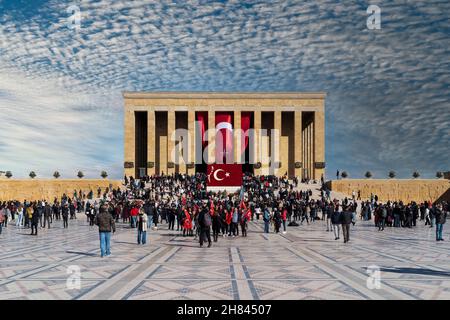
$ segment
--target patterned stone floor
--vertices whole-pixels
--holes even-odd
[[[446,242],[434,242],[434,230],[421,224],[415,229],[388,229],[379,233],[370,222],[359,221],[352,229],[350,243],[344,244],[341,240],[335,241],[332,232],[326,232],[325,222],[319,221],[298,227],[288,227],[287,234],[262,234],[262,221],[250,222],[250,230],[247,238],[222,238],[210,248],[200,248],[193,238],[184,238],[175,231],[168,231],[165,224],[157,231],[149,230],[149,244],[142,246],[136,245],[136,232],[121,224],[112,239],[112,257],[100,258],[97,228],[88,226],[81,214],[78,220],[70,220],[69,229],[63,229],[61,222],[54,222],[52,229],[40,229],[37,237],[29,236],[29,230],[20,230],[10,224],[0,236],[0,299],[256,299],[450,299],[450,240],[447,228],[444,228]],[[78,266],[81,277],[80,288],[67,288],[69,266]],[[377,266],[380,271],[380,288],[369,289],[367,268],[371,266]]]

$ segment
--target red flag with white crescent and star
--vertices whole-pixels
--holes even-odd
[[[207,170],[207,186],[242,186],[242,165],[238,164],[219,164],[215,163],[217,164],[212,164],[208,165]]]

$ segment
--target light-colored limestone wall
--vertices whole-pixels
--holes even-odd
[[[128,176],[135,176],[135,115],[133,109],[126,109],[124,113],[124,161],[133,164],[131,168],[125,168],[124,174]]]
[[[295,152],[294,150],[295,156],[295,162],[302,162],[303,143],[302,138],[302,112],[300,111],[295,111],[294,118],[295,116],[294,123],[294,128]],[[302,176],[302,168],[295,168],[295,176],[299,177],[301,180]]]
[[[314,164],[318,162],[325,162],[325,117],[324,112],[315,112],[314,119]],[[320,180],[322,175],[324,175],[325,170],[314,166],[314,180]]]
[[[25,200],[37,200],[44,199],[52,201],[56,197],[60,197],[65,193],[67,196],[72,197],[75,189],[78,193],[80,189],[87,195],[91,189],[95,195],[99,186],[103,191],[112,184],[113,189],[121,186],[121,180],[93,179],[8,179],[0,181],[0,201],[11,200],[17,200],[21,201]]]
[[[359,189],[361,192],[361,198],[364,200],[370,199],[371,193],[378,196],[379,201],[385,202],[389,200],[394,201],[401,201],[406,202],[415,201],[419,203],[427,200],[436,201],[437,199],[450,201],[450,180],[442,179],[343,179],[330,181],[332,191],[336,191],[351,196],[353,189],[357,195]]]
[[[194,165],[189,168],[187,168],[187,173],[190,175],[195,174],[195,164],[194,166],[196,160],[195,157],[195,112],[189,110],[188,115],[188,129],[189,133],[188,144],[188,154],[189,164]]]
[[[281,167],[279,168],[274,164],[278,164],[277,165],[281,162],[280,153],[288,153],[288,145],[282,144],[280,139],[281,137],[281,111],[276,110],[278,111],[274,111],[274,130],[272,135],[271,160],[271,169],[270,173],[278,176],[283,175],[287,166],[287,162],[285,163],[281,163]]]
[[[155,137],[156,133],[155,128],[155,114],[154,110],[149,109],[147,115],[148,119],[147,120],[147,142],[148,146],[147,147],[147,162],[153,162],[153,167],[149,168],[147,164],[147,174],[150,175],[154,175],[155,173],[155,164],[156,160],[155,149],[156,142]]]
[[[262,154],[262,148],[261,127],[261,112],[259,111],[254,111],[254,130],[255,128],[253,145],[254,155],[254,160],[253,158],[254,163],[261,162]],[[254,171],[255,175],[261,175],[261,168],[255,168]]]
[[[124,147],[126,164],[135,166],[135,136],[134,111],[168,111],[168,131],[174,126],[172,114],[177,111],[189,111],[189,123],[193,120],[195,111],[208,111],[208,122],[210,127],[214,127],[214,120],[213,116],[215,112],[231,110],[235,112],[235,125],[239,126],[241,112],[254,112],[254,126],[257,130],[254,148],[254,152],[257,157],[256,162],[261,161],[262,154],[259,136],[259,132],[261,121],[261,111],[267,111],[274,112],[274,122],[275,128],[280,129],[281,125],[281,111],[295,112],[296,140],[295,162],[303,162],[303,167],[308,166],[309,178],[313,178],[315,172],[318,179],[323,172],[323,169],[314,170],[314,161],[324,162],[324,129],[325,93],[288,93],[284,92],[262,93],[228,93],[194,92],[124,92],[125,122]],[[300,144],[302,140],[301,123],[301,112],[314,112],[318,115],[316,121],[317,132],[313,132],[313,126],[308,127],[307,135],[308,149],[302,150]],[[161,155],[152,154],[153,136],[149,131],[148,136],[149,149],[148,154],[148,162],[156,161],[165,168],[164,172],[171,172],[175,169],[167,169],[165,160],[160,159]],[[168,149],[172,150],[172,141],[168,140],[164,148],[160,149],[160,153]],[[289,166],[288,162],[282,163],[283,168],[275,171],[284,173]],[[209,149],[209,162],[214,162],[214,149]],[[124,169],[126,175],[134,175],[135,168]],[[151,132],[154,119],[149,114],[148,124]],[[274,161],[279,161],[280,156],[273,147],[274,153]],[[295,174],[300,175],[302,168],[296,168]],[[279,137],[275,137],[274,141],[279,147]],[[307,161],[302,161],[302,157],[306,152]],[[236,136],[234,143],[238,144],[240,138]],[[260,169],[255,169],[256,174],[262,173]],[[209,142],[214,141],[214,136],[210,136]],[[319,146],[315,151],[313,147],[314,143]],[[196,169],[189,169],[188,173],[193,173]],[[280,154],[288,150],[279,150]],[[235,159],[237,156],[237,149],[235,149]],[[315,134],[321,136],[314,139]],[[191,133],[193,128],[189,127]],[[152,169],[149,173],[156,171]]]

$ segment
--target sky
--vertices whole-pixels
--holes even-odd
[[[104,169],[112,179],[123,176],[123,91],[275,91],[326,92],[326,151],[327,179],[333,178],[337,169],[347,171],[350,178],[361,178],[370,170],[375,178],[385,178],[390,170],[394,170],[399,178],[409,178],[415,170],[425,178],[434,178],[437,171],[450,170],[450,5],[449,0],[403,1],[256,1],[194,1],[34,0],[0,0],[0,170],[11,170],[14,177],[26,177],[32,169],[41,177],[50,177],[57,169],[63,178],[73,178],[80,169],[89,178],[98,178]],[[367,28],[367,8],[371,3],[380,7],[381,30]]]

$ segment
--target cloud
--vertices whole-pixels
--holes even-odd
[[[121,177],[123,156],[121,90],[225,91],[327,91],[327,118],[326,155],[330,178],[338,167],[356,178],[369,169],[377,176],[385,176],[388,170],[394,169],[402,176],[409,176],[413,170],[419,170],[423,176],[434,176],[435,171],[449,169],[450,81],[448,22],[450,5],[447,1],[378,2],[382,12],[382,30],[366,29],[367,2],[358,1],[346,4],[331,0],[310,2],[288,1],[201,1],[175,2],[122,1],[78,1],[82,13],[81,29],[77,31],[67,28],[68,8],[74,2],[44,1],[23,7],[0,3],[0,110],[5,116],[0,134],[1,149],[0,169],[9,169],[26,176],[30,167],[49,176],[56,169],[76,173],[80,167],[98,176],[97,170],[107,169],[116,177]]]

